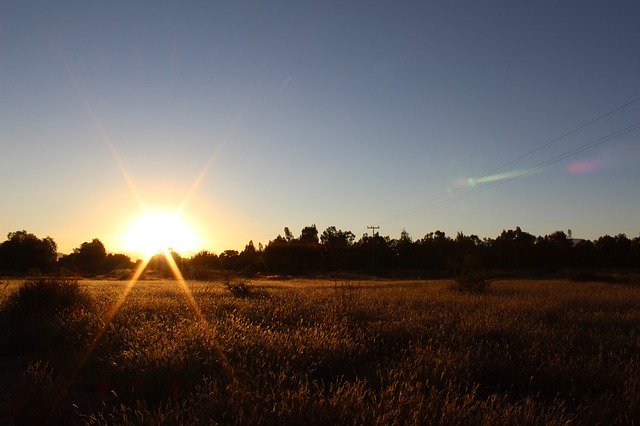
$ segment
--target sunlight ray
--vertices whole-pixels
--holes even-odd
[[[120,172],[127,185],[131,191],[142,210],[147,209],[142,198],[117,151],[100,120],[99,120],[87,98],[80,92],[80,88],[77,87],[79,95],[99,134],[104,144],[108,149]]]
[[[63,400],[70,386],[75,380],[83,368],[107,330],[113,319],[139,279],[150,261],[151,257],[148,257],[140,263],[133,276],[127,283],[123,291],[118,298],[112,305],[107,312],[99,328],[90,343],[78,359],[67,382],[60,392],[56,401],[53,405],[55,407]]]
[[[196,301],[171,253],[167,249],[163,253],[174,276],[178,282],[181,289],[189,306],[195,314],[198,321],[212,333],[214,333],[203,314],[199,306]],[[220,346],[215,338],[213,338],[214,347],[216,351],[222,367],[227,378],[232,383],[236,383],[234,372],[227,358],[224,354]]]
[[[184,278],[181,272],[169,250],[165,249],[163,253],[172,272],[174,276],[178,282],[184,294],[186,299],[189,306],[196,316],[200,322],[206,323],[206,320],[203,315],[192,293],[188,287]]]
[[[67,394],[71,385],[77,378],[106,332],[109,326],[142,275],[154,255],[145,252],[143,261],[139,264],[132,277],[127,283],[123,291],[109,309],[90,343],[78,359],[67,382],[63,385],[52,407],[57,407]],[[125,182],[138,204],[143,214],[151,214],[119,154],[89,101],[72,75],[71,79],[84,106],[99,134],[102,141],[107,148]],[[176,217],[183,211],[203,181],[216,159],[220,150],[225,146],[235,132],[243,112],[246,102],[243,103],[239,113],[229,126],[221,140],[212,151],[196,178],[190,186],[175,213]],[[202,312],[169,250],[165,248],[162,252],[175,278],[178,282],[189,307],[195,314],[198,322],[209,329],[209,326]],[[233,370],[217,341],[213,339],[222,368],[230,383],[237,383]]]
[[[215,147],[196,178],[188,190],[183,200],[177,209],[175,214],[180,214],[184,209],[198,188],[217,157],[217,155],[221,149],[229,140],[235,131],[240,119],[242,112],[240,112],[231,124],[219,143]]]

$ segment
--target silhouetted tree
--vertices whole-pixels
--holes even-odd
[[[119,269],[128,269],[133,268],[134,264],[129,257],[123,254],[107,254],[105,247],[99,239],[95,238],[90,242],[84,242],[70,254],[61,257],[59,261],[60,266],[67,269],[79,272],[85,275],[92,276],[105,273]]]
[[[295,238],[288,227],[285,227],[284,230],[285,237],[284,237],[287,242],[289,242],[293,240]]]
[[[273,240],[269,241],[264,250],[264,254],[263,256],[267,269],[272,272],[283,273],[292,273],[296,268],[296,263],[293,255],[294,255],[290,241],[280,235],[279,235]]]
[[[344,249],[352,245],[355,239],[355,235],[351,231],[347,231],[337,230],[335,226],[331,226],[324,230],[320,238],[320,240],[327,251],[335,250]]]
[[[250,257],[254,257],[257,253],[257,251],[255,248],[255,246],[252,240],[250,240],[246,246],[241,254],[244,254]]]
[[[34,271],[49,272],[55,267],[57,259],[57,245],[51,237],[46,237],[42,239],[37,238],[35,235],[23,230],[9,233],[6,241],[0,244],[0,270],[11,272],[23,273],[32,270]]]
[[[464,261],[467,256],[475,256],[479,258],[482,264],[485,255],[484,251],[485,247],[485,243],[476,235],[471,235],[465,236],[462,232],[458,232],[455,239],[453,241],[453,254],[456,259]]]
[[[640,268],[640,236],[635,238],[631,241],[630,250],[631,266],[635,267],[636,268]]]
[[[262,269],[261,258],[261,253],[256,249],[252,240],[245,246],[243,251],[239,255],[239,268],[248,273],[252,273],[257,272]]]
[[[219,256],[222,269],[229,270],[239,270],[241,266],[240,261],[239,252],[236,250],[225,250]]]
[[[557,231],[543,237],[537,237],[535,242],[534,249],[533,261],[531,266],[544,267],[561,267],[571,265],[573,241],[562,231]]]
[[[572,246],[571,253],[571,266],[592,266],[596,265],[596,251],[593,242],[587,240],[583,240]]]
[[[172,265],[170,265],[165,253],[158,253],[151,257],[145,270],[148,271],[155,271],[159,275],[165,277],[173,277],[175,273],[172,268]],[[177,267],[181,273],[184,269],[184,263],[182,258],[180,254],[176,252],[169,248],[169,254]]]
[[[317,226],[314,223],[313,225],[304,227],[299,238],[293,242],[294,254],[299,271],[306,271],[319,269],[321,264],[321,248],[319,242]]]
[[[320,237],[321,244],[322,262],[323,268],[330,270],[347,270],[357,268],[357,262],[354,258],[353,243],[356,237],[352,232],[348,231],[337,230],[335,226],[330,226],[324,230]]]
[[[280,235],[268,243],[264,250],[263,258],[266,268],[273,272],[298,274],[312,270],[319,269],[321,264],[321,253],[317,229],[315,225],[311,225],[303,228],[299,239],[295,239],[287,226],[284,230],[285,234],[284,238]]]
[[[401,232],[399,239],[391,241],[391,247],[397,258],[397,266],[403,269],[419,269],[420,267],[419,257],[416,256],[417,250],[417,245],[413,243],[411,236],[404,228]]]
[[[623,267],[631,265],[631,241],[627,238],[625,234],[619,234],[614,237],[607,235],[600,237],[594,243],[597,257],[600,266],[617,267]]]
[[[209,279],[213,276],[213,271],[219,270],[221,267],[221,263],[219,257],[214,253],[204,250],[194,255],[186,262],[189,267],[189,276],[198,279]]]
[[[216,254],[205,250],[203,250],[193,256],[190,260],[191,266],[198,267],[204,269],[219,269],[221,265],[219,258]]]
[[[392,241],[389,236],[382,237],[377,233],[371,237],[366,232],[354,245],[354,251],[358,254],[355,258],[360,269],[373,269],[377,271],[386,270],[395,268],[395,257],[391,242]]]
[[[440,230],[426,234],[423,238],[414,241],[404,228],[397,240],[378,235],[372,236],[365,234],[356,242],[352,232],[339,230],[334,226],[327,227],[318,238],[318,230],[314,224],[303,228],[299,237],[295,238],[288,227],[284,228],[285,237],[279,235],[258,251],[250,240],[242,252],[227,251],[220,256],[225,268],[242,269],[250,266],[256,270],[266,269],[273,272],[297,274],[316,270],[370,270],[373,255],[376,271],[397,268],[445,273],[452,262],[458,264],[468,256],[478,257],[483,263],[498,269],[512,270],[522,268],[556,268],[570,266],[587,266],[594,265],[616,267],[640,266],[640,236],[630,241],[623,233],[613,237],[607,235],[599,238],[595,243],[588,240],[573,241],[563,231],[557,231],[543,237],[536,237],[517,227],[512,230],[505,230],[495,239],[487,238],[481,239],[476,235],[465,235],[459,231],[453,240]],[[193,265],[199,263],[194,256]]]
[[[439,230],[426,234],[423,238],[416,242],[417,246],[418,265],[420,269],[442,271],[446,269],[449,262],[454,256],[454,245],[452,239],[446,236],[445,232]]]
[[[82,243],[79,249],[73,251],[78,255],[76,260],[78,268],[85,273],[96,274],[104,272],[106,264],[106,250],[102,242],[99,239],[95,238],[90,242],[86,242]]]
[[[535,265],[534,248],[534,244],[537,239],[533,235],[521,230],[519,226],[514,230],[502,231],[501,235],[492,241],[490,253],[490,260],[493,265],[497,267],[512,268],[531,267]]]
[[[299,237],[299,242],[303,244],[318,244],[319,240],[318,239],[318,231],[315,224],[304,227],[301,232],[300,239]]]
[[[104,271],[108,272],[120,269],[130,269],[134,267],[135,263],[131,261],[130,257],[124,254],[114,253],[108,253],[104,261]]]

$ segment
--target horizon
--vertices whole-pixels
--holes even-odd
[[[640,236],[637,214],[640,209],[640,54],[640,3],[629,1],[607,4],[574,1],[516,4],[493,1],[399,5],[326,3],[318,4],[253,3],[209,4],[158,2],[151,6],[140,4],[17,3],[0,5],[0,152],[6,163],[0,171],[0,234],[23,229],[40,237],[51,235],[61,253],[70,253],[82,243],[98,237],[111,253],[123,253],[130,235],[141,235],[140,218],[162,212],[176,214],[175,224],[157,224],[138,238],[140,244],[181,244],[192,252],[240,250],[250,241],[266,245],[287,226],[295,233],[314,223],[320,232],[330,226],[352,231],[357,238],[378,225],[380,234],[396,238],[404,228],[415,239],[435,230],[491,238],[517,226],[537,237],[570,228],[575,237],[592,240],[605,235]]]
[[[523,232],[528,233],[537,238],[547,236],[557,232],[562,232],[571,240],[580,240],[593,242],[601,237],[623,235],[631,240],[635,238],[640,238],[640,233],[636,236],[623,233],[606,234],[590,238],[586,238],[574,235],[573,230],[562,230],[558,229],[542,234],[537,234],[531,233],[519,226],[512,228],[504,228],[499,233],[494,236],[485,236],[472,233],[462,233],[466,236],[477,236],[481,241],[494,240],[499,236],[502,231],[514,230],[519,227]],[[187,250],[182,251],[176,250],[171,246],[166,249],[177,254],[186,259],[192,257],[201,252],[207,252],[218,255],[228,250],[234,250],[240,253],[251,241],[257,249],[260,243],[265,247],[272,241],[279,237],[284,233],[279,233],[266,242],[250,240],[244,243],[242,247],[238,248],[224,248],[218,251],[204,247],[197,251]],[[141,252],[122,250],[114,250],[105,245],[106,254],[123,254],[129,256],[132,260],[141,261],[150,256]],[[418,236],[409,235],[414,243],[417,240],[422,239],[431,233],[442,231],[449,238],[455,238],[460,231],[450,233],[440,230],[432,230]],[[103,241],[98,237],[93,237],[79,243],[78,245],[67,252],[57,249],[57,255],[62,256],[70,254],[83,243],[92,241],[94,238]],[[400,236],[382,235],[376,229],[376,234],[384,238],[388,238],[397,240]],[[365,233],[356,237],[355,241],[360,240],[369,234]],[[51,237],[55,242],[55,237],[48,235],[35,235],[39,238]],[[153,256],[162,254],[163,250],[159,249],[153,253]],[[350,230],[337,227],[336,228],[346,232]],[[324,229],[318,228],[318,233],[321,234]],[[298,234],[293,232],[294,236]],[[571,235],[567,232],[571,231]]]

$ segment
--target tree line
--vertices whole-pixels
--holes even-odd
[[[640,268],[640,236],[632,239],[623,234],[602,236],[592,241],[571,238],[561,230],[544,236],[535,236],[519,228],[504,230],[495,238],[480,238],[476,235],[465,235],[460,232],[452,237],[439,230],[414,240],[404,229],[398,238],[383,237],[378,234],[364,234],[357,240],[353,233],[330,226],[320,234],[315,224],[303,228],[299,236],[295,237],[288,227],[284,227],[284,235],[279,235],[264,246],[260,243],[257,248],[251,240],[242,251],[226,250],[218,254],[204,250],[188,258],[172,251],[173,259],[187,278],[206,278],[213,271],[228,270],[248,273],[297,274],[321,274],[327,272],[368,272],[411,271],[445,275],[453,265],[469,255],[479,259],[485,267],[500,270],[551,270],[579,267]],[[83,243],[71,253],[58,257],[56,242],[51,237],[39,238],[25,230],[9,233],[6,241],[0,244],[0,273],[6,275],[68,273],[86,276],[95,276],[133,269],[137,265],[127,255],[109,253],[98,238]],[[148,268],[170,272],[162,255],[151,258]]]

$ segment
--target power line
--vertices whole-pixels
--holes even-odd
[[[629,101],[608,111],[573,129],[564,133],[561,135],[509,161],[482,175],[477,179],[485,178],[506,167],[565,138],[570,135],[575,133],[594,123],[615,113],[639,101],[640,101],[640,96]],[[445,197],[454,192],[467,186],[466,184],[461,184],[422,203],[415,207],[406,210],[377,223],[381,224],[391,222],[404,218],[406,216],[413,216],[419,212],[433,202]]]
[[[438,208],[443,207],[476,194],[511,181],[526,175],[530,175],[539,170],[551,164],[553,164],[572,156],[622,136],[633,131],[640,129],[640,121],[634,124],[571,150],[553,157],[528,168],[521,173],[515,176],[507,178],[501,181],[494,182],[483,187],[454,197],[424,208],[417,212],[398,219],[402,219],[427,212]]]
[[[481,177],[485,177],[494,173],[548,146],[563,139],[568,136],[610,115],[640,100],[640,96],[603,114],[579,126],[572,130],[565,133],[560,136],[553,139],[514,159],[488,172]]]
[[[519,178],[523,176],[530,175],[539,170],[549,165],[553,164],[580,153],[616,139],[624,135],[640,129],[640,122],[635,123],[611,133],[607,135],[582,145],[538,163],[511,177],[506,178],[503,180],[491,183],[485,186],[454,197],[422,208],[418,210],[413,210],[409,213],[385,220],[379,223],[392,222],[404,219],[449,205],[479,193]]]

